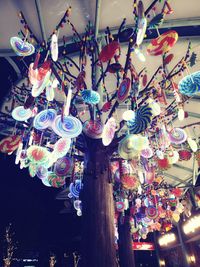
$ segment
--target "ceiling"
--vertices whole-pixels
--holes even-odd
[[[15,55],[11,48],[9,41],[11,36],[17,36],[19,31],[23,26],[20,22],[17,15],[19,11],[22,11],[30,28],[39,41],[47,40],[64,14],[67,7],[72,6],[71,22],[75,25],[76,30],[81,34],[84,30],[89,20],[94,24],[98,33],[98,38],[100,38],[108,25],[114,33],[124,18],[127,18],[127,25],[134,25],[134,20],[132,12],[133,0],[97,0],[96,4],[94,0],[59,0],[55,1],[51,0],[19,0],[8,0],[6,1],[0,1],[0,56],[5,57],[16,71],[20,78],[22,70],[16,59]],[[199,60],[200,56],[200,42],[199,38],[200,34],[200,4],[199,0],[173,0],[169,3],[174,11],[173,14],[167,15],[165,21],[161,27],[166,29],[173,28],[180,30],[181,36],[177,44],[171,51],[174,55],[173,63],[168,66],[169,70],[173,67],[174,63],[179,61],[186,52],[189,39],[192,43],[192,51],[197,54],[197,64],[188,71],[193,72],[199,70],[200,64]],[[197,167],[192,159],[189,161],[179,162],[165,172],[166,179],[174,185],[184,186],[191,181],[194,174],[193,169],[195,168],[197,176]],[[141,48],[146,58],[146,63],[141,63],[134,55],[134,65],[137,71],[139,71],[146,66],[148,78],[149,80],[159,65],[162,64],[161,57],[152,57],[146,54],[146,46],[149,42],[148,37]],[[200,110],[197,106],[200,98],[196,96],[186,103],[184,108],[188,113],[188,118],[181,122],[175,119],[172,124],[177,127],[182,127],[186,125],[200,121]],[[72,33],[70,26],[66,24],[59,32],[60,40],[64,34],[70,44]],[[188,132],[193,138],[199,139],[200,128],[196,126],[195,133],[192,128],[188,128]],[[124,64],[127,47],[126,42],[122,46],[122,54],[120,62]],[[112,92],[112,78],[111,74],[107,79],[107,85]],[[154,1],[152,0],[143,1],[146,8]],[[122,105],[118,115],[119,119],[123,110],[128,107]],[[156,5],[155,13],[160,12],[161,4]],[[168,95],[168,103],[172,102],[172,96]],[[75,61],[78,60],[76,54],[71,55]],[[88,87],[90,87],[90,80],[88,77],[87,82]],[[175,82],[177,83],[182,77],[177,77]],[[1,111],[5,111],[5,105],[3,105]],[[2,128],[1,134],[6,134]],[[151,11],[150,16],[154,16]],[[149,38],[152,38],[149,33]]]

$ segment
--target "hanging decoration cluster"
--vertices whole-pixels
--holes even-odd
[[[84,138],[95,139],[101,139],[105,148],[115,148],[112,156],[110,166],[114,191],[116,217],[122,224],[125,211],[130,208],[131,220],[131,231],[134,239],[146,238],[149,231],[170,231],[173,222],[178,222],[188,202],[181,189],[171,186],[165,182],[165,171],[179,161],[188,161],[192,157],[192,153],[196,153],[196,157],[199,161],[199,151],[198,144],[189,133],[187,126],[182,128],[173,126],[172,121],[178,116],[182,121],[187,117],[183,107],[188,100],[200,91],[200,72],[190,73],[187,68],[191,58],[191,46],[190,43],[184,57],[169,72],[168,65],[172,64],[173,56],[171,51],[178,40],[178,34],[175,30],[166,31],[148,43],[146,51],[152,58],[160,56],[163,61],[152,77],[148,77],[147,69],[140,71],[134,67],[132,58],[134,54],[141,61],[145,63],[146,59],[141,49],[146,34],[151,34],[152,28],[157,30],[163,21],[173,11],[167,0],[160,4],[156,9],[152,7],[146,14],[142,0],[134,6],[135,28],[126,28],[126,20],[123,21],[116,35],[112,35],[108,26],[105,34],[107,44],[100,49],[95,39],[93,28],[89,22],[84,34],[80,36],[75,27],[70,21],[71,7],[67,10],[46,44],[37,42],[26,24],[24,37],[13,37],[9,40],[17,56],[23,57],[34,56],[34,61],[30,63],[27,76],[28,84],[14,95],[14,103],[10,114],[15,122],[13,129],[13,134],[1,140],[0,145],[0,151],[9,154],[16,153],[15,163],[20,165],[20,168],[28,168],[31,177],[37,176],[45,186],[68,188],[67,198],[72,202],[78,216],[82,214],[81,208],[82,204],[79,196],[84,184],[82,180],[84,167],[84,152],[87,148],[84,144]],[[79,64],[66,53],[65,37],[63,37],[63,48],[58,47],[59,31],[66,24],[72,28],[75,43],[79,50]],[[120,62],[122,53],[121,48],[121,42],[128,42],[125,65]],[[107,79],[109,75],[117,78],[110,93],[107,87]],[[121,122],[117,114],[117,110],[122,110],[121,105],[127,104],[127,110],[123,113]],[[91,65],[91,83],[86,79],[86,68]],[[174,96],[174,100],[168,103],[168,92]],[[95,72],[98,67],[100,71],[100,78],[95,78]],[[188,74],[177,83],[180,74],[184,75]],[[30,44],[29,38],[34,40],[37,44]],[[72,68],[78,75],[71,73]],[[103,103],[103,95],[107,101]]]

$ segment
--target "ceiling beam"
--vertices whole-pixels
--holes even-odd
[[[175,27],[194,26],[200,26],[200,17],[195,17],[193,18],[187,18],[170,20],[164,21],[162,25],[158,28],[171,28]],[[97,0],[96,5],[96,15],[99,13],[99,15],[95,17],[95,25],[98,25],[98,27],[95,26],[96,29],[95,34],[99,33],[98,34],[98,38],[104,37],[105,35],[105,29],[103,30],[99,30],[100,9],[102,0]],[[37,9],[40,26],[43,39],[47,42],[47,39],[43,20],[41,11],[40,0],[35,0],[36,8]],[[0,56],[16,56],[16,55],[12,49],[0,49]],[[118,27],[112,27],[114,28],[110,28],[110,30],[112,34],[116,34],[118,31]],[[69,45],[73,43],[71,42],[72,36],[69,36],[66,41],[66,45],[67,43]],[[195,37],[200,35],[200,34],[197,30],[197,35],[195,36],[191,36],[191,39],[196,39]],[[132,27],[136,26],[133,24],[129,24],[131,25],[127,25],[127,27]],[[60,40],[59,44],[61,47],[62,43],[62,40]],[[143,41],[148,41],[148,38]],[[184,36],[187,37],[189,36]]]
[[[159,27],[159,29],[182,27],[195,26],[200,26],[200,17],[193,17],[191,18],[185,18],[179,19],[167,20],[162,23]],[[110,31],[113,35],[118,33],[118,27],[110,27]],[[99,33],[99,37],[101,37],[105,36],[105,30],[100,30]],[[128,28],[134,28],[135,26],[135,24],[129,24],[125,26]],[[199,32],[197,32],[197,36],[199,36],[200,34]],[[145,43],[145,40],[149,40],[148,39],[147,37],[144,41]]]
[[[182,184],[189,185],[187,182],[177,177],[167,173],[163,173],[164,176],[174,180],[174,181],[178,181]]]
[[[190,168],[177,164],[173,164],[173,168],[174,167],[181,169],[182,169],[188,172],[193,173],[193,170]]]
[[[45,44],[47,44],[47,38],[45,29],[44,22],[42,14],[41,5],[40,0],[35,0],[35,4],[38,17],[40,28],[43,40],[45,41]]]
[[[189,117],[197,118],[200,119],[200,114],[193,112],[187,112]]]
[[[96,0],[96,4],[95,17],[95,39],[97,39],[99,34],[99,30],[100,14],[102,0]]]

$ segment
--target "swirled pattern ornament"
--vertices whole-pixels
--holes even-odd
[[[117,98],[119,103],[121,103],[125,101],[129,95],[130,90],[130,86],[131,82],[129,78],[125,78],[121,83],[117,93]]]
[[[92,105],[98,104],[100,100],[100,96],[99,93],[93,90],[86,90],[86,89],[81,92],[81,93],[83,101],[88,104],[94,104]]]
[[[193,73],[185,77],[179,82],[178,87],[180,93],[184,95],[191,96],[195,95],[195,94],[200,92],[200,71]]]
[[[27,155],[28,159],[32,162],[31,163],[38,165],[40,165],[48,163],[49,157],[50,159],[51,154],[47,149],[47,148],[39,146],[33,145],[34,146],[30,146],[27,150]]]
[[[82,188],[82,182],[80,180],[76,180],[75,182],[70,184],[69,186],[69,190],[71,195],[71,197],[78,198],[79,198],[79,195]]]
[[[172,144],[181,144],[185,142],[187,138],[187,134],[186,133],[183,129],[179,128],[174,128],[171,130],[172,131],[168,133],[169,137],[170,140]]]
[[[38,178],[43,179],[47,178],[48,174],[48,170],[45,166],[41,165],[39,165],[38,167],[37,165],[36,174],[38,177]]]
[[[35,52],[35,49],[33,45],[27,42],[22,40],[21,38],[17,37],[11,37],[10,39],[10,43],[13,49],[18,56],[23,56],[23,57],[31,55]]]
[[[127,121],[127,125],[130,130],[131,133],[134,134],[138,134],[142,132],[147,128],[149,123],[151,122],[152,116],[152,109],[147,105],[143,106],[142,106],[137,110],[136,110],[135,114],[135,118],[133,120]]]
[[[161,55],[168,52],[175,44],[177,42],[178,38],[178,34],[176,31],[172,30],[165,32],[156,38],[152,40],[150,44],[147,47],[147,51],[149,55],[156,56]]]
[[[96,139],[101,138],[103,130],[103,127],[101,122],[96,120],[97,121],[93,121],[92,120],[88,121],[85,121],[83,125],[83,132],[88,136],[91,138]]]
[[[63,120],[61,119],[61,115],[58,115],[55,119],[52,125],[52,128],[54,132],[58,135],[62,137],[73,138],[74,138],[81,134],[82,130],[82,125],[80,121],[76,118],[72,116],[67,116],[63,118]]]
[[[5,153],[11,153],[15,151],[18,147],[21,142],[21,136],[17,135],[12,135],[14,136],[10,136],[5,138],[0,141],[0,152]]]
[[[159,214],[158,213],[158,209],[157,211],[156,207],[152,206],[150,206],[145,209],[145,213],[146,217],[148,217],[150,219],[156,219],[157,218]]]
[[[61,158],[66,155],[70,148],[71,144],[71,139],[67,138],[61,138],[55,143],[54,147],[53,152],[52,152],[57,159],[60,158]]]
[[[108,146],[112,141],[114,137],[116,129],[117,129],[117,125],[116,120],[112,117],[110,118],[109,118],[103,129],[102,136],[102,142],[104,146]]]
[[[33,127],[37,129],[38,130],[43,130],[51,126],[57,114],[56,110],[52,109],[46,109],[48,110],[44,110],[37,114],[34,119],[33,123]]]
[[[61,177],[57,176],[54,172],[48,172],[48,181],[51,186],[57,188],[62,187],[65,183],[65,177]]]
[[[29,119],[30,117],[31,119],[32,113],[31,109],[26,109],[22,106],[19,106],[15,108],[12,112],[12,117],[17,121],[25,121]]]
[[[54,167],[54,171],[57,176],[66,176],[71,170],[73,166],[73,162],[71,158],[67,157],[63,157],[63,158],[58,159],[55,164]]]

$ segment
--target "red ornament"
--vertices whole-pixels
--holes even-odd
[[[111,109],[112,105],[113,104],[109,101],[107,102],[103,105],[103,106],[101,110],[103,111],[101,112],[107,112]]]
[[[185,160],[186,161],[190,160],[191,156],[192,158],[192,153],[188,150],[182,150],[178,151],[179,155],[179,159],[181,160]]]
[[[147,83],[147,74],[144,74],[143,76],[142,83],[143,87],[145,87]]]
[[[171,167],[170,166],[169,162],[167,158],[163,158],[165,159],[157,159],[158,168],[162,170],[166,170]]]
[[[181,197],[181,196],[183,192],[183,190],[179,188],[175,188],[173,189],[172,190],[172,194],[176,197]]]
[[[99,60],[103,63],[108,61],[111,60],[116,53],[119,48],[120,50],[120,46],[118,42],[116,41],[112,41],[112,42],[105,46],[104,46],[99,55]]]
[[[170,63],[174,57],[174,55],[172,54],[170,54],[166,56],[164,60],[164,65],[166,65]]]

